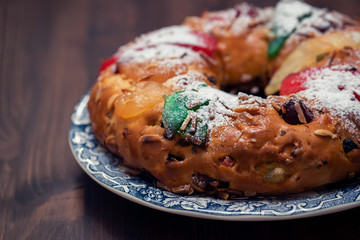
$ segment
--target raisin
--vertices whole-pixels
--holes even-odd
[[[215,77],[209,76],[207,78],[209,81],[210,82],[215,85],[216,85],[216,81]]]
[[[208,183],[213,180],[209,177],[205,175],[203,175],[199,173],[196,173],[192,175],[191,179],[190,184],[193,188],[199,192],[208,193],[214,191],[215,188]]]
[[[349,153],[350,152],[355,149],[359,149],[359,146],[352,141],[351,139],[347,138],[342,142],[342,143],[345,154]]]
[[[307,108],[301,101],[297,100],[290,99],[282,105],[280,112],[280,116],[284,119],[285,122],[292,125],[296,125],[300,124],[305,123],[304,121],[306,119],[306,123],[310,123],[314,118],[314,116],[310,109]],[[300,107],[300,109],[296,110],[296,104],[298,103]],[[300,118],[301,114],[305,119],[303,120]]]

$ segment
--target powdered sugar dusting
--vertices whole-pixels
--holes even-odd
[[[276,32],[280,36],[287,36],[291,34],[298,34],[304,36],[312,37],[317,36],[334,29],[341,29],[345,28],[346,24],[350,25],[354,23],[349,22],[350,20],[343,15],[337,12],[326,9],[321,9],[313,7],[303,2],[299,1],[285,1],[283,0],[278,3],[275,9],[275,16],[272,22],[272,26]]]
[[[269,8],[265,9],[260,9],[253,6],[247,3],[241,3],[233,8],[221,11],[211,12],[207,12],[201,17],[204,19],[203,26],[204,31],[210,33],[215,30],[231,30],[233,34],[239,34],[243,33],[251,27],[260,24],[265,24],[269,20],[273,10]]]
[[[277,29],[277,34],[281,36],[286,36],[292,33],[293,31],[296,27],[301,17],[312,12],[313,8],[311,6],[300,1],[280,1],[276,6],[275,11],[275,15],[273,21],[273,26],[280,26],[282,27]]]
[[[190,49],[174,45],[163,44],[161,45],[157,45],[148,47],[141,49],[136,48],[132,47],[123,51],[119,58],[118,62],[144,62],[152,60],[156,60],[173,59],[175,58],[181,60],[181,62],[188,64],[195,61],[199,62],[203,60],[200,55]]]
[[[203,27],[205,32],[210,32],[214,30],[216,28],[225,28],[230,27],[236,16],[236,10],[233,8],[229,9],[215,12],[209,12],[205,14],[207,15],[202,17],[206,19],[205,20]]]
[[[189,27],[181,25],[171,26],[162,28],[158,30],[145,34],[144,34],[139,37],[135,39],[135,42],[132,48],[142,48],[146,46],[156,45],[163,44],[172,44],[181,42],[182,44],[197,45],[201,44],[205,46],[205,43],[201,42],[199,38],[194,34],[192,29]]]
[[[164,72],[175,69],[179,69],[179,74],[183,72],[185,65],[189,65],[195,63],[200,64],[205,62],[200,53],[195,51],[187,46],[206,46],[206,43],[188,27],[184,26],[172,26],[164,28],[140,36],[133,42],[119,49],[118,54],[118,63],[142,63],[146,62],[150,63],[154,62],[158,70]],[[184,67],[180,66],[184,65]]]
[[[199,82],[195,82],[187,87],[184,91],[191,91],[191,89],[198,89],[197,100],[201,102],[209,99],[209,104],[205,106],[200,107],[197,111],[197,113],[201,118],[205,119],[209,119],[208,126],[209,133],[208,136],[211,136],[211,132],[215,127],[222,126],[230,126],[234,123],[230,116],[234,116],[234,112],[233,109],[235,109],[238,103],[236,96],[223,92],[211,87],[198,87],[204,83]]]
[[[208,86],[205,86],[203,82],[198,81],[205,76],[195,72],[193,73],[180,75],[168,80],[168,83],[172,85],[179,90],[183,90],[185,94],[194,96],[194,91],[196,91],[196,98],[191,101],[197,102],[208,102],[208,104],[202,106],[196,110],[196,113],[200,119],[206,119],[209,121],[204,121],[198,124],[208,124],[209,138],[213,129],[220,126],[232,126],[236,122],[232,119],[240,115],[235,110],[240,106],[245,109],[248,107],[250,108],[259,107],[259,104],[265,103],[264,99],[257,97],[245,94],[242,96],[238,96],[230,94]]]
[[[355,95],[360,93],[360,72],[346,71],[338,67],[319,69],[309,76],[306,76],[308,80],[306,81],[305,86],[307,89],[299,93],[299,95],[315,102],[315,108],[320,109],[324,108],[330,109],[330,113],[339,119],[339,123],[348,131],[353,134],[354,134],[358,131],[357,126],[360,122],[360,102]]]

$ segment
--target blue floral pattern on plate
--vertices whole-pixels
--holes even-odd
[[[126,172],[126,168],[120,164],[121,159],[107,151],[97,140],[92,131],[87,109],[88,95],[85,95],[77,105],[71,117],[71,124],[69,136],[70,145],[76,160],[86,173],[102,186],[119,195],[127,199],[145,206],[172,213],[195,217],[223,220],[251,221],[266,220],[276,220],[298,218],[320,215],[336,212],[355,207],[360,206],[360,191],[359,178],[317,190],[294,195],[271,197],[242,197],[230,200],[223,200],[205,196],[189,196],[177,195],[162,189],[154,185],[149,181],[142,177],[130,175]]]

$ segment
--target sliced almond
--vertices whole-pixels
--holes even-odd
[[[327,130],[323,129],[317,129],[319,130],[315,130],[314,133],[315,135],[320,136],[327,137],[331,137],[332,139],[336,139],[338,136],[335,134]]]
[[[171,188],[172,192],[180,194],[189,194],[187,193],[191,192],[191,188],[193,188],[189,185],[191,184],[185,184],[187,185],[182,185],[175,187]]]
[[[144,135],[140,137],[140,142],[143,143],[152,143],[161,142],[161,137],[159,135],[155,134],[146,134],[148,135]]]
[[[295,102],[294,108],[295,106],[295,111],[297,112],[299,121],[304,124],[308,123],[307,122],[307,121],[304,114],[302,109],[299,103],[300,102]]]
[[[276,103],[272,101],[271,103],[274,109],[278,112],[281,110],[281,107]]]
[[[119,97],[119,93],[112,95],[109,99],[107,103],[107,107],[108,111],[112,111],[114,107],[114,104],[115,100]]]
[[[192,117],[191,116],[190,111],[187,116],[183,122],[180,128],[180,130],[184,131],[191,120]]]
[[[250,113],[246,112],[244,112],[243,115],[247,118],[251,120],[254,118]]]

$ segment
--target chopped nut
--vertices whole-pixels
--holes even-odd
[[[246,112],[243,113],[245,117],[251,120],[254,118],[250,113]]]
[[[113,135],[111,135],[107,137],[105,141],[105,144],[108,149],[112,152],[114,153],[118,151],[118,149],[115,136]]]
[[[188,184],[184,185],[183,185],[171,188],[171,191],[175,193],[181,194],[185,194],[189,193],[191,189],[191,186]],[[190,195],[192,193],[188,194]]]
[[[199,106],[200,102],[199,101],[195,101],[193,102],[187,103],[186,106],[188,109],[191,109],[196,107]]]
[[[236,117],[239,115],[235,112],[225,111],[227,112],[222,113],[225,115],[231,117]]]
[[[226,192],[220,191],[218,191],[215,193],[217,197],[223,199],[223,200],[227,200],[229,198],[229,194]]]
[[[252,138],[248,140],[251,142],[254,143],[258,142],[257,141],[257,140],[253,138]]]
[[[140,137],[140,142],[143,143],[150,143],[161,142],[161,137],[159,135],[155,134],[146,134],[148,135],[144,135]]]
[[[333,51],[331,54],[330,52],[329,59],[328,57],[327,61],[324,66],[326,66],[331,67],[332,65],[333,59],[334,61],[335,54]]]
[[[288,164],[291,164],[293,161],[290,159],[288,158],[284,161]]]
[[[148,74],[150,75],[146,75],[139,80],[140,81],[142,81],[150,79],[154,74]]]
[[[189,134],[185,134],[185,138],[189,141],[196,145],[201,145],[202,143],[202,141],[198,139],[197,139]]]
[[[218,62],[212,58],[205,54],[201,51],[200,50],[200,55],[205,61],[211,65],[216,66],[218,65]]]
[[[189,123],[191,119],[191,115],[189,114],[188,114],[181,126],[180,129],[180,130],[184,131]]]
[[[274,109],[278,112],[282,109],[281,108],[277,103],[273,102],[271,102],[272,105]]]
[[[247,197],[249,197],[256,196],[257,192],[253,191],[244,191],[244,195]]]
[[[234,112],[239,113],[244,112],[244,111],[256,113],[256,112],[260,111],[260,108],[257,106],[249,106],[251,107],[247,106],[243,105],[243,106],[238,107],[233,110]]]
[[[118,98],[119,94],[118,93],[113,95],[109,98],[109,99],[107,103],[107,109],[110,111],[112,111],[114,107],[114,103],[117,98]]]
[[[319,129],[317,130],[316,131],[315,129],[314,134],[318,136],[331,137],[332,139],[336,139],[337,137],[337,135],[327,130],[323,129]]]
[[[303,110],[302,110],[300,105],[299,102],[295,102],[294,106],[295,108],[296,113],[297,111],[299,121],[304,124],[306,124],[307,123]]]
[[[284,115],[286,113],[286,109],[283,104],[281,107],[281,111]]]
[[[190,132],[194,133],[196,132],[196,128],[197,120],[198,120],[196,114],[193,114],[192,118],[191,119],[191,125]]]

